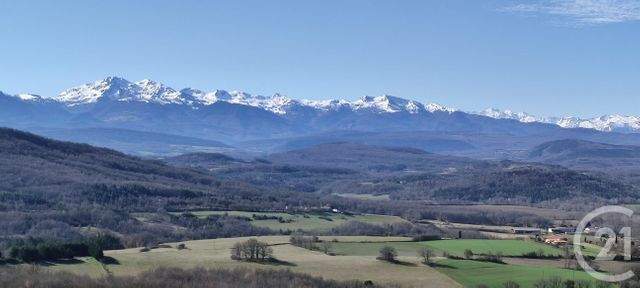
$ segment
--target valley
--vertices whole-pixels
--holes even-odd
[[[69,272],[98,279],[105,276],[137,277],[151,270],[180,268],[287,270],[337,281],[369,281],[382,286],[431,287],[437,283],[446,287],[500,287],[508,281],[516,281],[527,287],[545,279],[587,281],[590,277],[578,269],[565,248],[544,243],[544,237],[553,236],[549,228],[574,226],[590,207],[622,201],[634,209],[639,191],[634,181],[620,182],[617,174],[604,173],[600,170],[574,170],[562,166],[531,162],[494,161],[436,154],[417,149],[335,142],[249,159],[236,158],[218,153],[194,153],[151,159],[142,159],[109,149],[53,140],[17,130],[0,129],[0,152],[3,156],[0,222],[0,244],[5,268],[19,270],[34,265],[47,273]],[[235,244],[253,238],[263,241],[273,251],[273,263],[256,263],[230,259],[230,251]],[[80,250],[70,259],[50,258],[56,247],[77,247],[73,239],[85,239],[88,251],[96,242],[100,252],[92,258]],[[636,265],[619,261],[599,263],[605,274]],[[586,255],[595,256],[603,244],[602,239],[591,238],[584,249]],[[391,249],[398,259],[390,262],[377,259],[383,249]],[[421,263],[419,251],[429,251],[431,257],[428,264]],[[557,152],[546,148],[544,155]]]
[[[91,1],[1,0],[0,5],[0,165],[0,288],[640,288],[640,52],[640,0],[494,0],[488,1],[282,0],[278,1],[126,0]]]

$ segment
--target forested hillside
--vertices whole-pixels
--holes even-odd
[[[200,221],[193,221],[170,215],[166,211],[184,211],[192,209],[236,209],[255,210],[283,209],[287,204],[310,205],[321,201],[304,194],[297,197],[293,192],[270,188],[263,188],[237,181],[220,179],[212,175],[188,169],[175,168],[156,161],[141,160],[112,150],[81,144],[55,141],[31,134],[11,129],[0,129],[0,240],[26,236],[54,239],[77,239],[102,233],[113,233],[124,236],[124,242],[136,246],[147,241],[173,240],[225,236],[258,235],[271,232],[255,228],[245,221],[231,217],[213,217]],[[153,225],[136,220],[131,212],[158,211],[162,216],[155,220]]]
[[[221,178],[246,181],[259,186],[325,194],[338,194],[349,193],[387,195],[393,200],[423,200],[429,203],[504,203],[534,205],[545,201],[566,200],[580,198],[608,201],[633,201],[638,194],[637,187],[617,181],[606,175],[577,172],[560,166],[532,163],[524,163],[509,161],[485,161],[466,158],[439,155],[412,148],[385,147],[339,142],[319,145],[309,148],[275,154],[253,161],[206,161],[207,154],[184,156],[167,160],[175,165],[187,165],[182,159],[189,159]]]
[[[12,129],[0,129],[0,244],[15,238],[77,239],[104,234],[117,235],[125,246],[140,246],[163,241],[279,233],[251,225],[251,220],[222,214],[201,218],[179,213],[192,210],[307,211],[328,205],[342,211],[424,217],[433,217],[434,213],[428,204],[441,203],[513,203],[540,206],[574,202],[586,199],[589,203],[634,202],[638,194],[634,186],[616,182],[604,175],[594,175],[577,172],[562,167],[539,164],[483,161],[432,154],[416,149],[392,148],[344,143],[333,143],[252,160],[240,160],[217,154],[191,154],[164,160],[180,167],[169,166],[159,161],[144,160],[107,149],[87,145],[56,141]],[[389,196],[390,201],[374,201],[342,197],[345,193]],[[469,219],[468,215],[458,215],[460,211],[445,211],[449,219]],[[517,225],[518,218],[531,215],[519,214],[509,218]],[[142,219],[138,215],[153,211],[153,217]],[[483,222],[495,221],[490,215],[485,215]]]

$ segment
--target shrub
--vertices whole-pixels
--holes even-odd
[[[394,263],[397,262],[397,258],[396,260],[397,254],[396,249],[390,246],[383,246],[379,251],[379,255],[376,259]]]
[[[412,240],[417,242],[422,241],[428,241],[439,240],[442,238],[438,235],[420,235],[412,237]]]
[[[493,253],[489,253],[480,257],[481,258],[476,258],[475,260],[479,261],[496,263],[501,264],[505,264],[502,259],[502,253],[500,252],[498,252],[494,254]]]
[[[472,258],[474,254],[470,249],[466,249],[464,252],[464,258],[467,259],[467,260]]]

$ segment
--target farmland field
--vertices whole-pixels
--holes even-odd
[[[422,248],[427,247],[440,252],[446,252],[456,255],[462,255],[466,249],[470,249],[475,254],[483,254],[500,252],[505,256],[521,256],[522,254],[543,249],[547,255],[557,255],[562,254],[561,250],[552,246],[547,245],[530,241],[518,240],[497,240],[475,239],[462,239],[458,240],[441,240],[418,242],[373,243],[366,245],[360,245],[357,243],[334,243],[332,250],[335,253],[341,255],[356,255],[360,256],[371,255],[377,255],[379,249],[385,246],[391,246],[395,248],[400,255],[409,256],[415,256],[417,251]]]
[[[158,248],[142,253],[139,248],[119,250],[105,251],[105,255],[112,258],[115,263],[104,265],[90,258],[80,258],[76,261],[65,263],[48,263],[41,268],[53,271],[66,271],[94,277],[101,277],[110,274],[117,276],[134,275],[151,269],[163,267],[196,268],[234,268],[239,267],[261,269],[284,269],[335,280],[370,280],[379,284],[394,283],[407,287],[474,287],[478,284],[485,284],[491,287],[502,287],[503,283],[509,280],[515,280],[523,287],[531,287],[532,283],[542,277],[558,276],[567,279],[590,279],[584,272],[562,269],[559,265],[561,260],[552,260],[508,258],[508,264],[498,264],[467,260],[454,260],[437,257],[436,264],[432,267],[421,264],[415,252],[422,247],[430,247],[435,250],[460,254],[466,249],[472,249],[476,253],[502,251],[505,256],[510,255],[518,256],[523,253],[542,248],[550,254],[560,251],[556,248],[529,241],[515,240],[442,240],[419,242],[409,242],[410,238],[402,237],[342,236],[321,236],[320,240],[331,241],[331,252],[335,252],[337,256],[330,256],[320,252],[308,250],[291,245],[288,236],[265,236],[261,237],[227,238],[179,242],[186,244],[187,249],[181,250],[176,249],[177,243],[168,243],[171,248]],[[235,261],[230,259],[230,248],[236,243],[250,238],[257,238],[272,245],[275,257],[282,262],[275,264],[263,264]],[[382,246],[393,246],[398,252],[398,258],[403,264],[393,264],[375,259]]]
[[[511,265],[465,260],[453,260],[448,259],[437,262],[436,269],[441,272],[449,276],[465,287],[475,287],[482,284],[492,287],[503,287],[503,283],[510,280],[516,281],[522,287],[533,287],[534,282],[543,277],[547,278],[555,276],[567,280],[575,280],[582,279],[590,281],[594,279],[585,272],[551,267],[542,267]]]
[[[234,261],[230,259],[230,249],[234,243],[242,241],[249,238],[234,238],[191,241],[184,242],[188,249],[182,250],[171,248],[164,248],[154,249],[148,252],[141,252],[137,249],[130,249],[111,251],[106,251],[105,255],[116,260],[118,264],[106,265],[106,269],[115,275],[131,275],[159,267],[204,268],[212,267],[221,268],[243,267],[265,269],[287,269],[295,272],[299,272],[336,280],[371,280],[375,283],[398,283],[410,287],[460,287],[457,283],[445,275],[432,268],[420,264],[415,256],[402,259],[411,265],[397,265],[377,260],[373,257],[353,256],[329,256],[319,252],[307,250],[287,244],[289,238],[285,236],[258,237],[259,240],[273,244],[274,255],[286,264],[276,265],[262,264]],[[89,260],[83,258],[81,263],[43,266],[43,269],[62,270],[97,277],[107,275],[98,262]],[[390,241],[381,237],[349,237],[330,236],[341,241],[367,241],[363,245],[368,245],[372,242],[379,241]],[[394,237],[390,240],[404,240]],[[174,248],[177,243],[170,243]]]
[[[268,219],[254,220],[251,222],[253,226],[268,228],[276,231],[281,230],[289,230],[294,231],[299,230],[324,232],[350,221],[357,221],[376,225],[380,225],[405,222],[402,218],[395,216],[367,214],[348,215],[339,213],[298,213],[294,214],[277,212],[257,212],[235,211],[195,211],[190,213],[198,217],[204,218],[210,215],[225,215],[251,218],[255,215],[282,218],[283,222],[278,219]],[[175,215],[180,213],[171,213]]]

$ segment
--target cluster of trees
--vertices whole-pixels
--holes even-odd
[[[96,237],[65,242],[51,240],[31,238],[22,238],[12,239],[5,242],[5,257],[24,262],[47,261],[62,259],[71,259],[75,257],[92,257],[99,260],[104,257],[103,251],[105,248],[122,247],[118,238],[108,235],[100,235]]]
[[[276,220],[280,223],[288,223],[293,221],[290,219],[284,219],[283,217],[275,216],[271,216],[263,214],[262,215],[258,214],[252,214],[252,219],[255,220]]]
[[[254,262],[263,262],[272,260],[273,255],[273,251],[269,244],[264,242],[261,242],[256,239],[252,238],[244,242],[235,243],[231,250],[231,259],[236,260],[240,260]]]
[[[295,246],[310,250],[319,250],[326,254],[331,254],[332,241],[321,240],[316,236],[307,236],[295,234],[290,237],[290,243]],[[336,241],[338,239],[333,239]]]
[[[295,246],[310,250],[314,250],[315,248],[315,244],[320,242],[319,238],[316,236],[293,235],[292,235],[290,238],[290,243]]]
[[[359,235],[378,236],[407,236],[411,237],[418,236],[427,237],[437,239],[443,235],[443,231],[431,224],[423,224],[417,225],[405,222],[381,225],[377,225],[356,221],[349,221],[340,225],[332,230],[332,235],[355,236]]]

